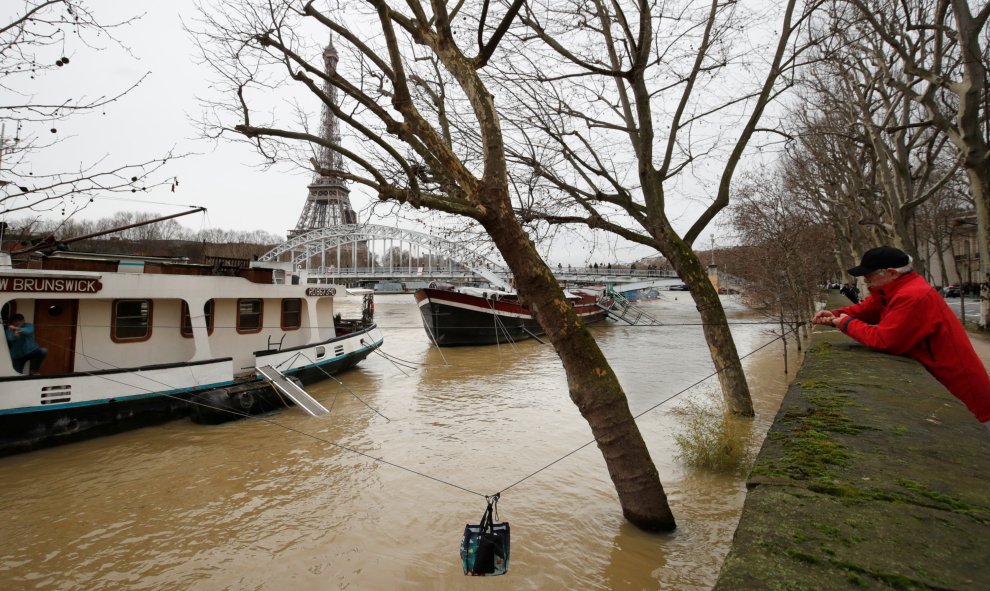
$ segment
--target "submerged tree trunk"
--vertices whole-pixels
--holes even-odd
[[[681,279],[688,285],[701,317],[705,336],[718,376],[724,399],[730,411],[736,415],[750,417],[755,415],[748,385],[724,311],[715,288],[698,258],[683,241],[667,239],[660,249],[670,262]]]
[[[590,426],[617,492],[624,516],[635,525],[647,531],[672,531],[676,525],[655,466],[630,410],[623,390],[597,343],[566,300],[558,282],[509,210],[502,216],[486,219],[483,224],[513,271],[517,289],[558,353],[566,372],[570,397]]]

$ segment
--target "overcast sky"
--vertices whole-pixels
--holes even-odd
[[[194,228],[209,226],[239,230],[263,229],[280,235],[295,225],[306,196],[310,174],[289,169],[263,171],[253,166],[260,161],[247,147],[223,142],[217,144],[200,138],[198,96],[209,94],[207,69],[196,64],[196,50],[181,24],[196,15],[191,1],[123,3],[105,0],[87,2],[102,23],[144,13],[144,18],[114,33],[130,50],[130,54],[110,44],[103,51],[94,51],[70,37],[65,52],[69,65],[39,77],[35,97],[38,102],[84,96],[92,98],[118,93],[149,73],[140,86],[101,112],[72,117],[58,125],[58,135],[64,143],[34,159],[36,172],[73,169],[104,157],[107,165],[156,159],[171,151],[192,155],[170,162],[161,172],[162,176],[178,177],[180,187],[173,193],[166,188],[135,195],[133,200],[122,200],[122,196],[97,200],[79,215],[86,218],[103,217],[121,209],[171,214],[181,210],[177,205],[207,206],[209,215],[181,218],[182,225]]]
[[[304,203],[312,174],[287,166],[281,169],[258,169],[259,158],[248,146],[201,139],[199,96],[209,95],[210,70],[198,64],[198,52],[181,23],[194,21],[197,13],[192,0],[165,2],[122,2],[110,0],[90,0],[87,4],[102,23],[140,14],[144,17],[114,34],[131,52],[111,46],[96,52],[71,38],[64,52],[70,64],[39,78],[34,97],[38,100],[64,100],[69,97],[99,97],[120,92],[149,72],[142,85],[103,111],[61,122],[58,133],[63,143],[34,161],[37,171],[71,170],[105,157],[107,163],[139,162],[163,156],[170,151],[191,155],[170,162],[161,174],[179,179],[179,188],[174,193],[165,188],[135,195],[133,200],[118,195],[98,200],[77,216],[86,219],[105,217],[119,210],[148,211],[165,215],[178,212],[186,205],[205,206],[209,214],[184,217],[177,221],[192,229],[212,227],[241,230],[262,229],[281,236],[295,225]],[[593,255],[587,242],[578,249],[556,246],[549,257],[551,263],[628,262],[654,253],[642,247],[617,246],[614,238],[599,239]],[[366,211],[373,198],[354,190],[350,196],[355,210]],[[7,1],[0,14],[24,11],[20,1]],[[399,224],[395,219],[375,219],[373,223]],[[697,248],[707,249],[711,241],[703,240]],[[46,215],[58,218],[58,209]]]

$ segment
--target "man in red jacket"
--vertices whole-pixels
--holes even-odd
[[[912,269],[910,256],[898,249],[885,246],[864,252],[860,265],[848,270],[850,275],[863,277],[871,295],[860,303],[832,311],[824,310],[817,313],[813,320],[815,324],[832,325],[859,342],[885,353],[907,356],[919,362],[975,415],[990,430],[990,377],[973,348],[965,329],[937,291]]]

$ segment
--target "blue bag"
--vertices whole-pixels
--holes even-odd
[[[464,574],[471,576],[490,576],[506,574],[508,568],[510,541],[509,522],[494,523],[494,519],[498,519],[496,505],[500,494],[486,497],[487,508],[479,525],[466,524],[460,548],[460,552]]]

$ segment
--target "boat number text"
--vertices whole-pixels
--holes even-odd
[[[336,296],[336,287],[311,287],[306,289],[306,296]]]

